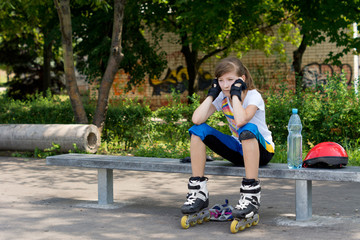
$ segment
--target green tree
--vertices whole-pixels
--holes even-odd
[[[90,80],[102,80],[100,85],[97,109],[93,119],[97,126],[102,126],[106,113],[109,92],[115,75],[119,68],[122,68],[132,76],[128,86],[130,87],[144,81],[144,76],[148,75],[152,76],[161,74],[166,65],[165,55],[162,51],[158,51],[158,47],[144,38],[144,32],[139,15],[139,7],[136,2],[129,1],[127,11],[120,9],[114,9],[115,3],[119,6],[119,1],[90,1],[80,0],[72,1],[8,0],[0,1],[0,63],[7,67],[11,66],[18,76],[25,76],[30,82],[44,79],[43,89],[47,89],[48,81],[45,76],[55,76],[49,72],[54,71],[53,62],[57,70],[66,71],[67,87],[74,111],[75,121],[81,123],[87,123],[88,119],[81,101],[75,77],[74,66]],[[24,87],[24,79],[18,79],[17,84],[25,90],[33,90],[33,87]],[[58,26],[60,19],[62,24],[63,38]],[[62,48],[60,39],[64,40]],[[66,57],[60,59],[61,53]],[[58,4],[58,8],[54,8],[54,4]],[[63,60],[64,66],[59,65]],[[118,51],[122,50],[124,56]],[[56,11],[59,10],[60,18]],[[119,65],[120,59],[124,59]],[[25,94],[19,94],[22,98]]]
[[[162,53],[158,54],[147,41],[144,37],[140,23],[141,20],[137,14],[136,2],[129,2],[125,9],[125,0],[117,0],[113,1],[113,7],[106,1],[97,2],[77,1],[72,7],[76,13],[73,18],[70,13],[70,0],[54,0],[58,10],[63,39],[69,41],[63,44],[64,54],[65,66],[70,66],[64,70],[69,72],[69,78],[72,83],[71,77],[74,71],[74,62],[72,45],[75,45],[76,53],[80,71],[86,74],[90,80],[95,80],[101,78],[97,104],[93,120],[93,123],[102,130],[104,124],[108,106],[108,100],[111,87],[118,69],[122,68],[132,76],[128,86],[136,84],[144,80],[146,74],[152,75],[161,73],[165,67],[165,62]],[[76,84],[72,84],[69,90],[72,99],[74,112],[78,116],[82,115],[84,111],[76,89]],[[86,118],[78,118],[83,122],[87,122]],[[71,34],[72,32],[76,32],[72,38]],[[75,22],[70,24],[72,18]],[[63,5],[65,10],[61,11]],[[65,19],[68,24],[65,26]],[[113,15],[110,14],[112,9]]]
[[[111,86],[114,80],[115,74],[117,73],[119,65],[123,58],[121,42],[123,21],[124,16],[125,0],[115,0],[114,3],[113,16],[114,14],[113,22],[111,46],[108,62],[100,86],[97,105],[93,120],[94,124],[102,130],[106,115],[108,104],[108,98]],[[77,122],[83,123],[87,123],[88,121],[84,107],[82,103],[75,76],[72,29],[70,5],[70,0],[53,0],[57,9],[60,22],[60,27],[62,35],[64,58],[65,77],[67,82],[67,86],[70,99]]]
[[[142,0],[144,1],[138,1],[141,6],[141,13],[144,17],[144,22],[150,30],[157,33],[159,32],[174,33],[177,37],[176,42],[181,45],[181,51],[185,58],[189,79],[188,87],[189,95],[196,91],[196,78],[201,64],[209,58],[221,53],[225,55],[233,51],[244,53],[251,49],[261,49],[270,54],[275,50],[282,50],[279,38],[289,35],[291,28],[283,27],[287,24],[287,14],[282,5],[281,1],[275,0],[230,0],[194,1],[179,1],[173,0],[151,1]],[[275,25],[280,26],[278,29],[283,32],[279,35],[272,30]]]
[[[15,80],[22,81],[30,80],[40,82],[36,85],[37,90],[45,92],[52,84],[51,71],[58,73],[59,60],[57,52],[52,50],[60,36],[59,32],[54,31],[57,21],[52,1],[28,0],[15,0],[11,1],[5,0],[0,3],[0,63],[12,68],[15,74]],[[23,75],[30,77],[24,79]],[[53,61],[53,67],[50,66]]]
[[[288,11],[292,13],[292,21],[295,26],[300,29],[300,33],[302,37],[301,43],[293,53],[293,66],[296,77],[296,88],[298,93],[300,89],[302,76],[301,67],[303,54],[305,53],[307,46],[312,46],[327,41],[336,44],[338,52],[329,51],[328,61],[338,64],[340,63],[339,59],[346,54],[350,52],[355,48],[360,49],[360,38],[354,39],[351,32],[351,23],[360,21],[360,4],[359,0],[336,1],[330,0],[319,0],[315,1],[311,0],[284,0],[284,6]]]
[[[86,75],[89,81],[93,81],[102,77],[105,72],[109,57],[108,52],[111,42],[113,17],[111,13],[112,9],[112,3],[103,1],[101,6],[97,7],[91,2],[85,1],[82,3],[76,3],[72,4],[74,41],[76,44],[74,48],[76,56],[77,68],[79,71]],[[136,1],[127,1],[124,13],[124,22],[122,32],[122,43],[124,58],[118,66],[131,76],[128,83],[128,89],[141,83],[145,80],[145,76],[159,76],[165,68],[167,64],[164,51],[160,49],[159,42],[160,36],[154,36],[153,42],[145,38],[145,32],[139,5]]]

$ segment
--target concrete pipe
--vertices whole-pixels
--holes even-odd
[[[62,152],[67,152],[70,150],[74,150],[74,143],[79,150],[86,151],[90,153],[95,153],[100,145],[100,134],[98,128],[94,125],[72,124],[0,124],[0,150],[34,151],[37,148],[41,150],[51,148],[53,143],[60,145]]]

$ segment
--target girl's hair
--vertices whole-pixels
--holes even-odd
[[[246,77],[245,81],[248,90],[256,89],[253,80],[249,71],[246,67],[238,58],[234,57],[228,57],[221,60],[218,63],[215,68],[215,77],[218,78],[225,74],[230,72],[235,71],[238,76],[246,75],[244,76]]]

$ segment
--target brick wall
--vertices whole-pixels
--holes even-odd
[[[169,34],[163,41],[161,46],[167,53],[168,67],[159,79],[145,79],[143,84],[128,92],[123,91],[130,77],[124,71],[120,70],[115,78],[111,93],[111,98],[125,98],[138,99],[144,102],[144,99],[151,104],[152,109],[166,105],[170,96],[169,92],[172,85],[177,87],[176,88],[182,92],[182,101],[186,101],[187,91],[185,90],[184,83],[187,79],[187,74],[185,61],[183,56],[180,51],[181,47],[170,40],[174,37]],[[290,87],[294,87],[294,72],[291,67],[292,65],[292,53],[297,48],[287,43],[286,48],[286,62],[280,62],[277,56],[266,57],[262,52],[255,50],[251,51],[242,57],[242,61],[248,68],[251,73],[256,84],[257,88],[264,90],[270,87],[277,88],[281,83],[286,82]],[[313,47],[308,47],[303,57],[302,69],[305,69],[304,76],[309,86],[315,82],[320,82],[326,79],[326,75],[340,73],[343,69],[347,74],[347,79],[350,85],[353,81],[353,55],[349,54],[341,59],[343,65],[340,67],[323,64],[329,51],[334,51],[336,54],[336,44],[324,43]],[[205,62],[201,67],[201,82],[199,86],[200,89],[208,86],[209,81],[213,78],[214,66],[218,60],[214,57]],[[93,85],[90,89],[90,94],[96,94],[96,90]],[[199,91],[200,96],[204,96],[207,91]]]

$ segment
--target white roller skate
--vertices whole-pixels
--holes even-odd
[[[232,233],[235,233],[243,230],[247,227],[251,227],[253,225],[257,225],[259,221],[259,216],[258,212],[260,205],[260,197],[261,191],[260,182],[253,179],[246,179],[244,178],[241,185],[240,190],[240,199],[238,203],[233,210],[232,214],[235,219],[232,221],[230,229]]]
[[[209,193],[206,184],[209,178],[203,177],[190,177],[188,185],[189,192],[187,195],[187,200],[181,208],[181,212],[186,215],[184,215],[181,220],[181,226],[186,229],[197,224],[202,224],[205,220],[206,222],[210,220],[210,212],[207,208],[209,204]]]

